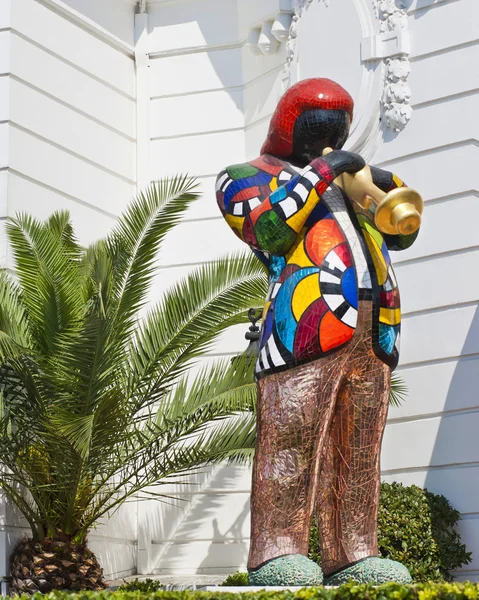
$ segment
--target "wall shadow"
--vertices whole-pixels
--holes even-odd
[[[246,564],[249,545],[249,541],[244,543],[245,534],[244,533],[244,525],[250,514],[250,503],[248,499],[244,504],[241,511],[231,526],[222,533],[219,528],[217,519],[215,517],[212,522],[214,532],[212,541],[205,557],[201,563],[198,569],[201,572],[206,569],[211,569],[217,555],[215,545],[220,543],[225,546],[224,551],[232,556],[234,564],[229,566]],[[234,545],[233,552],[228,552],[228,546]]]
[[[227,93],[238,110],[242,112],[247,120],[247,113],[259,114],[263,109],[271,91],[271,86],[263,85],[259,82],[258,93],[249,94],[246,103],[244,84],[271,71],[276,66],[281,65],[284,57],[284,45],[279,49],[281,61],[277,55],[267,56],[260,55],[254,56],[243,44],[246,33],[238,30],[244,19],[247,6],[242,6],[241,2],[217,2],[217,0],[205,0],[194,2],[190,0],[184,6],[161,12],[161,6],[158,11],[152,10],[150,17],[150,32],[156,38],[161,33],[154,30],[158,28],[192,32],[194,39],[187,45],[205,47],[201,52],[207,54],[210,64],[219,80],[217,85],[212,84],[211,89],[222,89]],[[189,76],[186,72],[179,72],[179,76]],[[243,151],[242,146],[239,151]]]
[[[176,528],[170,531],[167,537],[172,540],[152,565],[152,571],[169,572],[177,569],[179,565],[185,565],[187,569],[197,573],[210,573],[216,568],[216,572],[226,572],[230,569],[246,563],[247,554],[249,546],[249,529],[246,525],[249,514],[249,498],[235,492],[240,477],[245,475],[244,471],[237,471],[230,466],[221,465],[197,494],[192,496],[191,502],[184,506],[184,513]],[[150,525],[152,515],[148,514]]]
[[[479,380],[477,376],[478,361],[476,368],[470,360],[479,361],[477,354],[479,349],[479,306],[475,312],[462,348],[460,358],[457,363],[451,380],[442,412],[447,414],[442,416],[441,421],[435,442],[430,464],[434,467],[457,462],[470,462],[455,459],[467,458],[467,454],[461,451],[461,447],[469,441],[464,438],[464,431],[459,423],[461,414],[470,409],[476,411],[479,407],[479,402],[472,386],[479,384]],[[457,454],[448,459],[453,449]],[[432,481],[428,474],[427,483]],[[474,374],[476,374],[475,380],[473,380]]]
[[[476,391],[479,385],[479,306],[475,311],[449,386],[434,445],[428,470],[425,479],[425,487],[432,492],[442,494],[448,499],[452,506],[462,513],[476,513],[469,515],[479,524],[477,518],[477,498],[479,483],[477,479],[479,463],[479,447],[476,441],[475,431],[479,422],[479,402]],[[460,533],[469,550],[473,550],[477,543],[475,536],[476,528],[471,525],[472,521],[466,516],[469,522],[460,521]],[[473,553],[473,562],[466,569],[479,570],[479,563]]]
[[[417,0],[415,11],[421,10],[422,14],[417,15],[417,12],[414,13],[414,18],[420,18],[425,15],[426,15],[428,11],[434,7],[439,0]],[[407,10],[411,7],[415,0],[400,0],[399,5],[400,3],[400,8],[404,8]]]

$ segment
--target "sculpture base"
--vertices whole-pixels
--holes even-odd
[[[250,586],[315,586],[322,585],[323,581],[323,576],[321,568],[315,562],[300,554],[290,554],[273,559],[256,569],[248,572],[248,582]]]
[[[394,582],[405,584],[412,583],[412,578],[407,568],[399,562],[388,559],[377,557],[369,557],[328,577],[325,578],[325,585],[332,586],[337,586],[352,581],[359,583],[370,583],[378,585],[383,583]]]

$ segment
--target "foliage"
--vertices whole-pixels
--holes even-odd
[[[318,587],[306,588],[295,592],[287,591],[264,591],[237,593],[226,592],[176,591],[163,591],[154,593],[124,592],[117,591],[85,592],[78,594],[57,591],[46,595],[35,594],[34,600],[210,600],[275,600],[426,600],[479,600],[479,584],[468,582],[463,583],[429,583],[413,585],[404,585],[393,583],[378,585],[349,583],[335,588]],[[27,596],[22,599],[27,600]]]
[[[399,374],[393,372],[391,379],[391,383],[389,401],[391,406],[397,407],[401,405],[405,400],[407,395],[407,387],[404,381]]]
[[[457,569],[471,561],[471,554],[461,542],[456,526],[460,518],[460,513],[451,506],[444,496],[431,493],[416,486],[404,486],[399,483],[382,483],[379,516],[379,544],[381,553],[401,562],[408,567],[415,581],[452,581],[452,570]]]
[[[239,571],[230,575],[222,582],[221,586],[248,586],[248,572],[239,572]]]
[[[308,553],[308,557],[316,563],[321,564],[320,542],[319,537],[319,531],[316,524],[315,518],[313,516],[310,532],[309,548]]]
[[[439,581],[452,581],[452,572],[471,561],[471,554],[461,542],[456,526],[460,516],[459,512],[452,508],[444,496],[435,494],[415,486],[405,486],[395,482],[391,484],[382,482],[381,487],[378,521],[379,527],[379,549],[382,556],[398,561],[408,567],[415,582]],[[320,562],[318,530],[313,522],[310,541],[309,556],[312,560]]]
[[[148,594],[156,592],[161,590],[162,585],[160,581],[149,578],[142,580],[136,579],[132,581],[128,581],[124,580],[124,583],[118,587],[118,592],[136,592]]]
[[[190,178],[178,177],[152,185],[129,206],[109,235],[85,249],[77,242],[67,212],[57,212],[45,224],[23,214],[7,223],[16,275],[0,271],[0,463],[6,467],[0,474],[0,486],[21,511],[31,527],[34,540],[50,537],[84,544],[88,529],[131,497],[143,498],[147,487],[154,498],[165,499],[161,485],[185,481],[188,474],[205,464],[225,459],[248,460],[254,449],[254,407],[256,392],[249,363],[223,361],[203,370],[188,383],[188,369],[210,348],[219,334],[231,325],[247,322],[246,309],[263,304],[267,286],[264,269],[252,254],[221,258],[197,269],[165,292],[149,313],[145,311],[161,244],[197,196],[195,183]]]

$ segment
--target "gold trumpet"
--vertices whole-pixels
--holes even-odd
[[[416,232],[421,224],[421,216],[424,206],[423,199],[417,191],[407,187],[395,189],[388,193],[384,192],[373,183],[370,167],[366,165],[363,169],[354,174],[344,173],[333,181],[354,201],[362,208],[368,210],[374,200],[376,205],[375,216],[375,224],[382,233],[407,235]],[[333,150],[327,147],[322,154],[326,155]]]

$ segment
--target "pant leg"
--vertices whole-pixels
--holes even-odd
[[[367,340],[357,343],[348,362],[348,372],[339,392],[328,442],[324,450],[318,500],[317,520],[320,537],[323,570],[326,575],[368,556],[377,556],[377,523],[380,477],[380,448],[389,404],[390,368],[375,356]]]
[[[251,507],[251,543],[248,564],[248,568],[252,569],[271,559],[287,554],[300,554],[307,555],[311,520],[315,504],[321,452],[325,437],[330,425],[344,362],[344,353],[339,351],[334,360],[326,358],[281,373],[268,376],[258,382],[257,442],[253,472]]]

